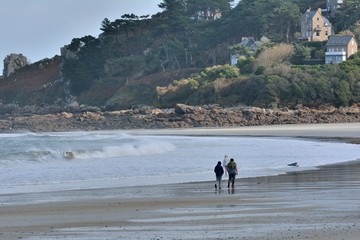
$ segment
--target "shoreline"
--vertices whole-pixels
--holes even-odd
[[[122,187],[74,190],[55,192],[34,193],[9,195],[7,200],[17,204],[8,206],[1,195],[1,210],[0,237],[8,240],[17,239],[59,239],[70,238],[74,240],[103,239],[188,239],[247,239],[251,240],[308,239],[318,240],[325,239],[341,239],[356,240],[360,233],[360,225],[357,221],[360,217],[359,205],[360,193],[360,159],[348,162],[321,166],[317,169],[292,172],[280,175],[236,179],[236,189],[223,188],[220,192],[214,190],[213,182],[199,182],[131,187]],[[360,137],[360,122],[349,124],[291,125],[210,129],[196,129],[137,130],[126,131],[132,134],[144,133],[154,135],[177,135],[208,136],[212,134],[216,136],[243,136],[302,137],[343,140],[347,139],[359,141]],[[20,203],[25,199],[35,200],[31,203]],[[226,177],[223,177],[223,187],[226,187]]]
[[[156,135],[166,135],[189,136],[241,136],[264,137],[292,137],[315,138],[333,139],[352,138],[360,138],[360,121],[355,123],[330,123],[308,124],[296,124],[274,125],[249,126],[233,127],[204,128],[166,129],[144,129],[122,130],[118,130],[124,132],[133,134]]]

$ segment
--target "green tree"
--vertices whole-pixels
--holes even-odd
[[[240,57],[236,66],[240,69],[241,73],[245,73],[248,74],[252,73],[254,69],[254,66],[255,58],[251,56],[249,57]]]
[[[344,106],[348,106],[350,101],[351,97],[350,87],[348,82],[344,80],[341,80],[339,83],[338,87],[336,90],[337,97],[340,105]]]
[[[271,22],[271,31],[275,37],[277,35],[278,41],[284,41],[289,44],[291,40],[293,40],[297,27],[300,21],[301,14],[299,8],[293,3],[289,1],[285,1],[276,8],[272,10],[271,18],[276,20]]]
[[[109,34],[113,32],[113,30],[114,30],[110,20],[107,18],[106,18],[102,21],[100,30],[104,32],[105,34]]]
[[[181,1],[177,0],[163,0],[163,2],[157,5],[166,12],[185,12],[185,7],[182,3]]]
[[[65,60],[64,65],[64,74],[65,78],[70,80],[70,88],[73,94],[78,95],[90,88],[94,80],[100,78],[103,74],[104,55],[101,53],[101,49],[99,48],[100,42],[99,40],[91,36],[87,36],[80,38],[74,38],[69,46],[69,49],[76,52],[78,59],[71,59]]]
[[[294,55],[292,59],[292,62],[295,64],[303,64],[303,60],[307,60],[311,58],[311,49],[309,47],[305,46],[302,44],[295,44],[294,47]]]
[[[222,15],[226,14],[230,9],[231,5],[234,1],[235,0],[188,0],[185,5],[187,15],[195,19],[196,20],[215,20],[215,16],[220,13]]]
[[[343,7],[337,10],[334,18],[332,19],[331,20],[335,29],[336,32],[340,32],[342,31],[351,29],[360,19],[360,0],[345,0],[344,3]]]
[[[230,66],[229,64],[224,64],[226,65],[219,66],[215,66],[207,68],[202,72],[201,71],[201,76],[206,79],[209,80],[213,81],[219,78],[226,78],[224,79],[235,78],[239,76],[238,68]]]
[[[301,15],[298,6],[290,0],[242,0],[222,21],[221,31],[227,38],[231,38],[234,32],[241,36],[252,36],[259,39],[264,35],[277,42],[290,42],[294,37]]]
[[[233,45],[229,47],[229,49],[232,54],[236,54],[241,56],[250,57],[252,55],[254,55],[254,53],[250,48],[246,47],[245,46],[240,44],[235,44],[237,45]]]

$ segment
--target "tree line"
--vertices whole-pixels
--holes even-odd
[[[217,103],[228,105],[240,103],[258,106],[272,107],[293,106],[300,104],[315,106],[325,103],[331,103],[335,105],[346,105],[358,102],[359,74],[357,57],[340,65],[325,66],[321,65],[303,65],[305,60],[322,57],[323,53],[318,46],[297,43],[296,35],[300,27],[300,17],[309,5],[320,7],[323,1],[299,0],[242,0],[232,9],[233,0],[165,0],[158,6],[163,10],[155,15],[137,16],[133,14],[125,14],[113,21],[106,18],[101,23],[102,34],[97,38],[90,36],[73,39],[68,48],[76,54],[76,58],[65,60],[63,68],[64,77],[69,80],[72,93],[84,101],[89,101],[90,91],[97,91],[95,85],[104,88],[107,95],[96,104],[113,104],[114,95],[118,95],[116,104],[123,105],[137,103],[156,105],[160,107],[170,106],[178,102],[196,104]],[[359,13],[353,10],[359,5],[360,0],[348,0],[343,9],[332,19],[337,32],[351,31],[359,41]],[[270,41],[255,52],[247,52],[247,49],[235,49],[242,37],[250,36],[259,39],[265,36]],[[149,80],[153,75],[161,76],[172,73],[199,72],[179,79],[171,75],[174,79],[154,83]],[[243,53],[235,69],[228,66],[230,54],[235,50]],[[212,66],[222,66],[219,75],[209,73]],[[278,57],[271,63],[265,63],[266,55]],[[237,74],[228,74],[229,71]]]

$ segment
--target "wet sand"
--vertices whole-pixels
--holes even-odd
[[[0,196],[0,239],[79,239],[83,240],[96,239],[246,239],[254,240],[261,239],[335,239],[360,239],[360,160],[347,163],[324,166],[317,170],[290,173],[285,175],[237,180],[235,189],[227,189],[225,180],[221,191],[215,191],[213,182],[188,183],[130,188],[116,188],[38,193]],[[156,131],[156,134],[230,135],[267,136],[288,136],[330,138],[345,138],[354,141],[360,137],[360,124],[333,124],[329,125],[304,125],[238,128],[234,129],[214,129],[172,130]]]
[[[290,137],[326,138],[360,138],[360,123],[341,123],[337,124],[304,124],[282,125],[256,126],[250,126],[227,128],[192,128],[184,129],[162,129],[132,130],[126,131],[133,134],[169,135],[177,135],[200,136],[222,136],[220,135],[229,136],[267,136]]]

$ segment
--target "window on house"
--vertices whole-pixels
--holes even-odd
[[[320,33],[318,32],[316,32],[316,36],[320,36]]]
[[[325,35],[328,36],[328,31],[327,32],[326,30]]]

